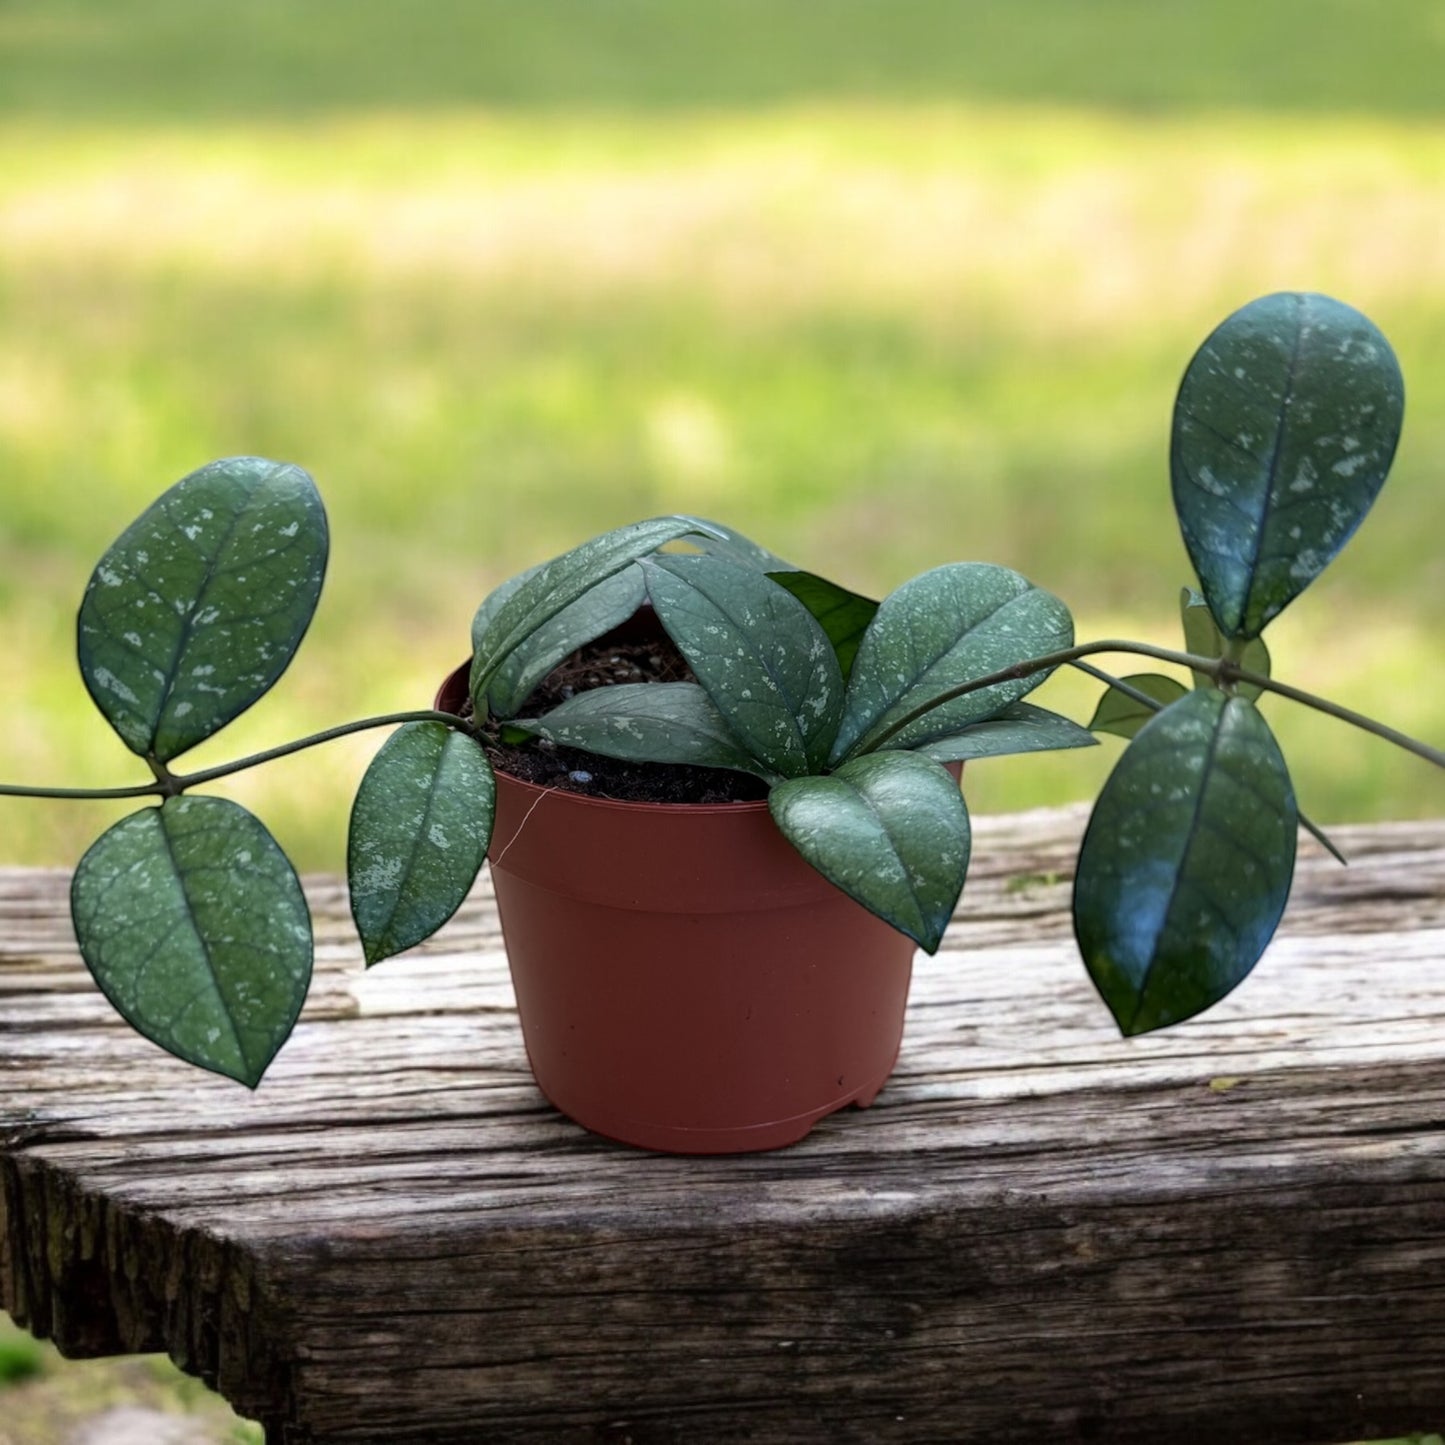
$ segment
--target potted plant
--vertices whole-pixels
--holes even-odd
[[[301,1010],[311,970],[310,915],[292,867],[262,824],[239,805],[196,790],[237,770],[362,729],[397,726],[363,777],[351,816],[348,862],[352,907],[368,966],[407,950],[441,927],[466,897],[489,851],[530,1056],[543,1090],[578,1121],[632,1143],[691,1152],[769,1148],[800,1137],[825,1112],[875,1095],[896,1058],[914,944],[934,951],[963,889],[971,843],[957,767],[996,754],[1088,745],[1100,730],[1131,739],[1095,806],[1077,864],[1073,918],[1085,965],[1124,1034],[1164,1027],[1206,1009],[1246,977],[1279,924],[1293,872],[1299,816],[1286,764],[1255,700],[1265,691],[1324,710],[1445,767],[1441,751],[1273,679],[1262,632],[1342,548],[1384,483],[1400,432],[1404,388],[1390,345],[1363,315],[1324,296],[1289,293],[1260,298],[1223,321],[1188,364],[1175,407],[1170,462],[1175,506],[1200,589],[1183,593],[1184,651],[1113,639],[1077,645],[1066,605],[1010,570],[977,561],[938,566],[875,602],[782,560],[727,527],[689,515],[650,519],[595,538],[497,588],[475,615],[471,656],[431,709],[360,720],[227,764],[184,775],[174,762],[261,697],[290,662],[317,604],[328,551],[325,513],[302,469],[247,457],[214,463],[175,484],[106,551],[87,587],[78,617],[79,665],[92,698],[153,779],[108,791],[6,787],[13,795],[151,798],[92,845],[73,875],[72,912],[81,952],[100,987],[130,1024],[181,1058],[255,1087]],[[1023,700],[1055,667],[1084,667],[1107,688],[1087,729]],[[1184,673],[1113,678],[1087,660],[1102,653],[1145,654]]]

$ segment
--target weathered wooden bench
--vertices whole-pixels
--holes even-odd
[[[546,1107],[529,1078],[487,887],[425,951],[363,975],[336,880],[310,882],[318,924],[318,975],[299,1029],[256,1095],[174,1063],[116,1022],[81,966],[68,929],[63,872],[0,873],[0,1304],[72,1355],[164,1350],[266,1426],[269,1442],[894,1441],[1324,1442],[1445,1423],[1445,822],[1341,829],[1349,870],[1306,848],[1284,930],[1250,982],[1207,1016],[1164,1035],[1123,1043],[1087,981],[1068,934],[1068,875],[1083,815],[1070,810],[979,822],[972,878],[943,952],[920,962],[899,1071],[872,1111],[833,1116],[799,1147],[774,1155],[716,1159],[651,1157],[589,1137]]]

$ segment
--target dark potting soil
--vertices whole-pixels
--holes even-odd
[[[485,746],[495,768],[536,785],[625,801],[710,804],[761,800],[767,796],[767,784],[754,776],[731,770],[668,764],[628,762],[560,746],[539,738],[517,745],[502,742],[495,724],[484,729]],[[526,703],[525,715],[537,717],[583,690],[626,683],[695,681],[694,675],[669,638],[590,643],[568,657],[544,679]]]

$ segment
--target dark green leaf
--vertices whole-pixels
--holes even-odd
[[[797,597],[821,625],[833,646],[844,680],[849,676],[861,640],[880,604],[814,574],[791,570],[768,572],[769,577]]]
[[[1096,739],[1070,719],[1027,703],[1016,703],[1004,709],[993,718],[972,725],[961,732],[920,745],[915,750],[941,763],[958,762],[981,758],[1097,745]]]
[[[485,754],[475,740],[435,721],[405,724],[390,737],[373,760],[358,790],[350,821],[348,867],[351,907],[368,966],[416,945],[440,928],[463,903],[483,863],[491,834],[495,801],[495,781]]]
[[[646,560],[648,587],[658,617],[739,743],[772,773],[790,778],[821,769],[827,756],[842,708],[843,684],[833,650],[819,624],[799,601],[761,573],[707,555],[657,557]]]
[[[1099,797],[1081,848],[1074,894],[1074,923],[1079,946],[1094,982],[1126,1036],[1157,1029],[1190,1017],[1225,996],[1250,972],[1274,933],[1287,900],[1295,858],[1297,810],[1288,772],[1275,740],[1253,702],[1212,689],[1192,692],[1150,721],[1125,752]]]
[[[1072,618],[1062,602],[1009,569],[979,562],[941,565],[900,586],[883,601],[862,640],[848,684],[843,720],[831,755],[834,761],[868,751],[882,732],[916,708],[953,687],[1068,646],[1073,640]],[[939,707],[888,740],[888,747],[911,747],[954,734],[1001,711],[1043,682],[1048,670],[967,694]]]
[[[1110,687],[1102,697],[1089,724],[1089,731],[1106,733],[1132,739],[1160,710],[1187,695],[1188,690],[1174,678],[1157,674],[1132,674],[1120,680],[1129,687],[1155,700],[1160,705],[1153,708],[1115,687]]]
[[[1180,606],[1183,631],[1187,650],[1198,655],[1219,658],[1225,655],[1226,643],[1202,595],[1187,587],[1181,590]],[[1271,676],[1271,657],[1264,639],[1256,637],[1245,644],[1238,661],[1245,669],[1266,677]],[[1255,701],[1262,691],[1257,685],[1240,683],[1235,690]],[[1194,687],[1214,686],[1213,680],[1205,674],[1192,672]]]
[[[768,806],[781,831],[813,867],[849,896],[932,953],[936,951],[962,890],[969,860],[970,834],[968,815],[957,783],[938,763],[914,753],[885,751],[847,762],[832,775],[797,778],[772,788]]]
[[[779,777],[749,755],[729,730],[725,721],[702,688],[693,683],[616,684],[583,691],[539,718],[518,723],[518,727],[562,745],[618,759],[733,769],[772,779]]]
[[[473,624],[473,661],[469,689],[479,712],[485,713],[486,694],[497,672],[510,653],[589,590],[668,541],[698,530],[703,524],[686,517],[663,517],[633,524],[599,536],[531,571],[493,610],[480,612]]]
[[[534,632],[501,663],[488,689],[488,712],[498,718],[511,718],[520,710],[535,687],[569,654],[624,622],[633,615],[646,599],[646,588],[641,568],[631,564],[592,587]]]
[[[310,915],[293,868],[260,821],[235,803],[212,797],[182,796],[129,816],[109,829],[82,858],[72,880],[71,909],[80,951],[102,991],[132,1027],[179,1058],[255,1087],[294,1025],[309,984],[313,960]]]
[[[218,730],[258,700],[281,676],[308,628],[321,589],[329,546],[325,512],[310,476],[298,467],[254,458],[236,458],[207,465],[171,487],[109,548],[90,579],[78,616],[78,653],[82,675],[93,699],[132,752],[168,762]]]
[[[1386,478],[1400,433],[1404,397],[1402,375],[1388,342],[1366,316],[1320,294],[1280,293],[1256,300],[1228,318],[1205,342],[1187,368],[1175,407],[1171,459],[1174,502],[1187,548],[1214,618],[1227,638],[1253,637],[1324,569],[1361,522]]]

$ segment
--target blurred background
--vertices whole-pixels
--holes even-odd
[[[946,559],[1010,564],[1071,603],[1081,635],[1176,640],[1176,591],[1190,577],[1169,501],[1166,455],[1172,393],[1192,350],[1227,312],[1271,289],[1325,290],[1366,310],[1395,342],[1410,388],[1406,432],[1393,480],[1343,558],[1272,631],[1278,673],[1438,741],[1445,737],[1445,553],[1439,521],[1445,490],[1445,10],[1438,0],[1042,0],[612,1],[360,0],[0,0],[0,618],[7,661],[0,776],[77,784],[131,781],[143,774],[91,707],[73,666],[73,613],[92,566],[110,540],[165,486],[211,458],[249,452],[300,462],[318,478],[334,528],[329,582],[312,634],[275,694],[192,759],[197,767],[364,713],[423,705],[467,647],[474,606],[500,578],[610,526],[675,508],[721,517],[802,564],[875,595]],[[1276,704],[1303,806],[1321,822],[1441,813],[1445,781],[1387,747]],[[340,867],[348,802],[376,734],[276,765],[232,785],[308,868]],[[1090,796],[1117,752],[995,762],[969,770],[972,807],[989,811]],[[0,817],[6,859],[69,865],[116,809],[6,803]],[[1094,685],[1064,678],[1045,699],[1086,720]]]
[[[1368,311],[1396,345],[1410,393],[1394,478],[1346,554],[1272,630],[1277,673],[1441,743],[1445,729],[1445,6],[1438,0],[720,0],[245,0],[0,0],[0,630],[5,642],[0,777],[96,786],[144,776],[88,702],[73,664],[73,611],[107,543],[165,486],[212,458],[250,452],[299,462],[318,478],[333,524],[332,568],[318,617],[295,665],[270,697],[191,760],[198,767],[360,714],[427,705],[439,679],[466,654],[472,610],[497,580],[602,529],[673,508],[719,516],[799,563],[875,595],[940,561],[982,559],[1013,565],[1072,604],[1080,633],[1175,642],[1177,589],[1190,578],[1169,502],[1166,454],[1173,390],[1195,346],[1230,310],[1271,289],[1324,290]],[[1274,705],[1304,807],[1321,822],[1445,813],[1445,781],[1380,743]],[[305,868],[340,869],[348,801],[378,736],[308,753],[233,784]],[[991,762],[968,770],[975,811],[1089,797],[1117,752],[1109,743],[1090,756]],[[116,811],[98,805],[0,804],[4,860],[69,866]],[[1044,699],[1086,721],[1095,689],[1060,678]]]

